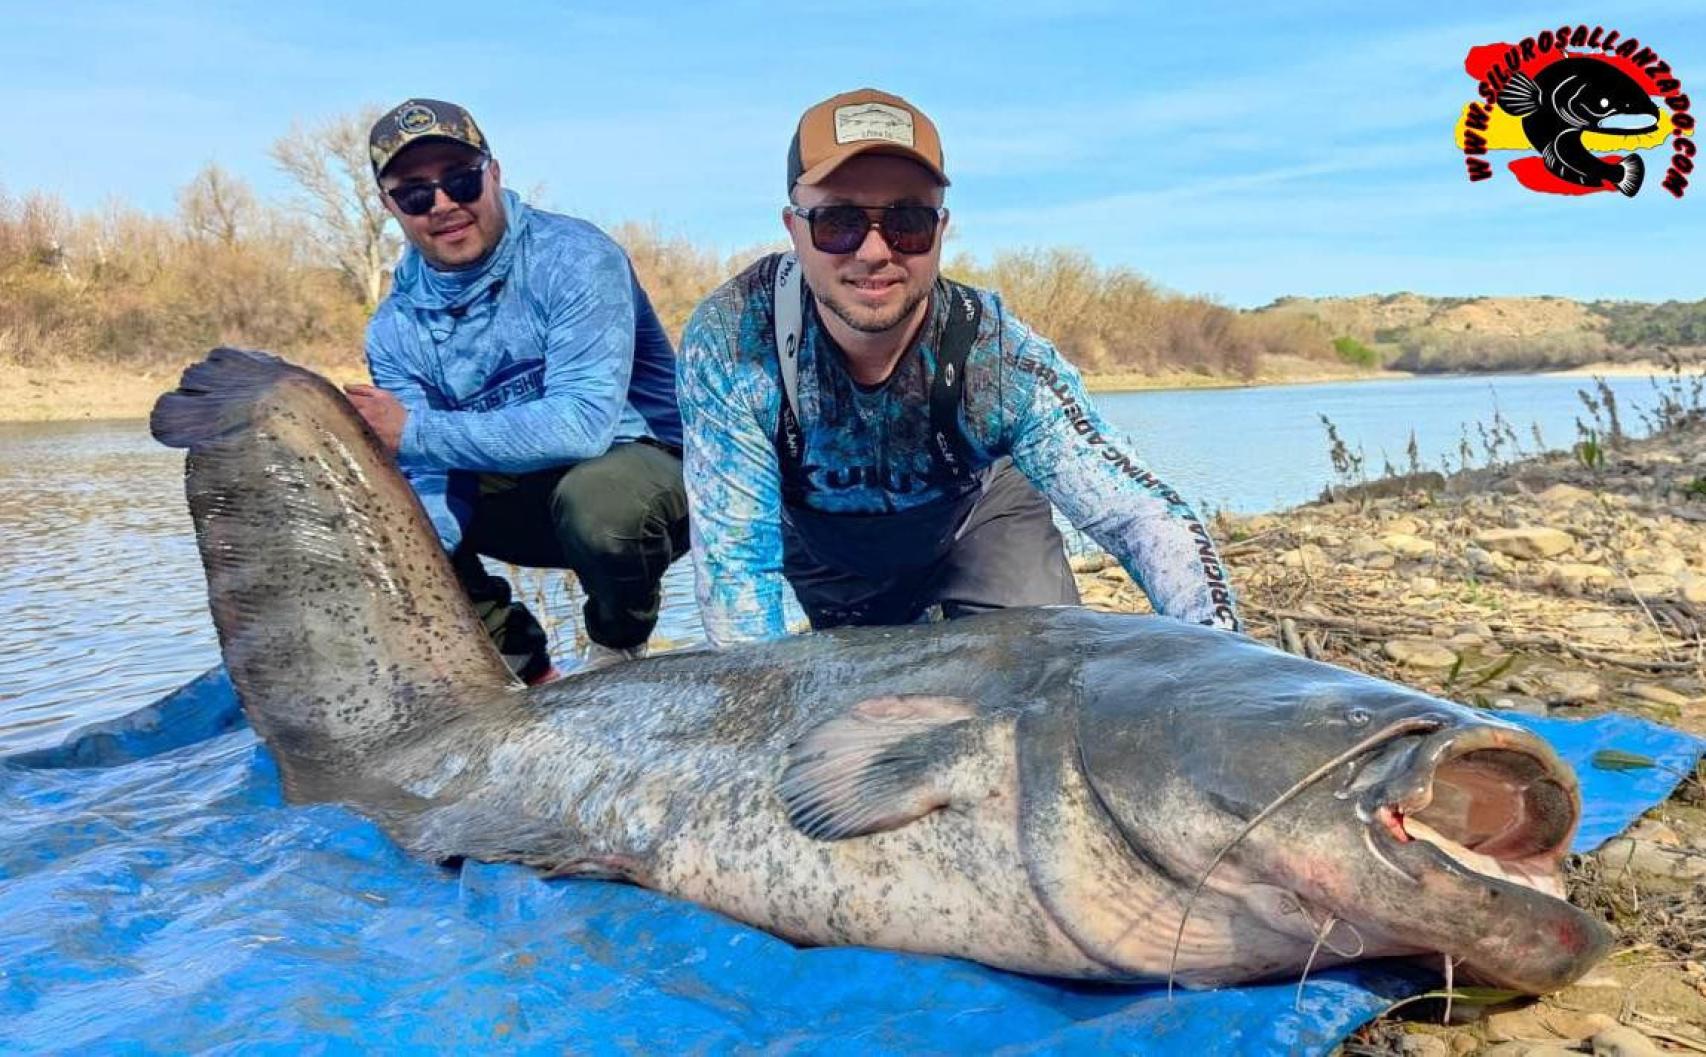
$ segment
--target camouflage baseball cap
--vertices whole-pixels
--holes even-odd
[[[404,148],[422,140],[437,139],[462,143],[489,157],[491,151],[485,137],[467,110],[457,104],[431,99],[409,99],[388,111],[377,120],[370,131],[369,153],[376,180]]]

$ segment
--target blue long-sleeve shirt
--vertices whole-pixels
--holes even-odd
[[[573,464],[601,455],[615,443],[649,436],[673,445],[681,442],[671,344],[620,246],[587,221],[530,208],[511,192],[505,192],[506,233],[490,254],[473,268],[451,272],[434,269],[410,246],[397,268],[391,293],[370,322],[365,349],[374,384],[396,396],[408,411],[397,458],[448,550],[458,545],[470,510],[471,471],[519,473]]]
[[[961,428],[978,469],[1005,455],[1078,527],[1115,555],[1160,613],[1189,621],[1237,629],[1236,604],[1211,536],[1199,517],[1178,493],[1141,465],[1131,440],[1108,427],[1085,394],[1078,372],[1050,344],[1008,313],[997,294],[978,290],[983,316],[965,365]],[[708,637],[716,645],[784,635],[780,475],[774,441],[781,402],[780,367],[775,347],[769,258],[725,283],[698,307],[683,334],[677,382],[686,439],[685,471],[701,613]],[[942,497],[944,487],[931,481],[929,394],[945,317],[941,285],[917,340],[882,386],[855,385],[813,309],[805,312],[799,352],[799,413],[812,485],[806,502],[826,512],[877,513],[906,509]]]

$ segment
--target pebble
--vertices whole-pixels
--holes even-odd
[[[1555,1004],[1583,1012],[1601,1013],[1615,1016],[1622,1008],[1625,992],[1624,983],[1611,973],[1593,972],[1556,994],[1551,999]]]
[[[1572,1047],[1567,1047],[1557,1043],[1541,1042],[1512,1041],[1498,1044],[1480,1051],[1478,1057],[1581,1057],[1581,1051]]]
[[[1549,570],[1549,583],[1569,594],[1579,595],[1591,590],[1608,588],[1615,581],[1615,575],[1611,569],[1596,565],[1580,563],[1562,563]]]
[[[1679,586],[1674,576],[1657,573],[1642,573],[1631,577],[1628,585],[1631,591],[1645,601],[1666,600],[1678,594]]]
[[[1662,1053],[1651,1040],[1634,1028],[1624,1025],[1615,1025],[1602,1030],[1591,1037],[1592,1053],[1597,1057],[1662,1057]]]
[[[1616,1023],[1615,1019],[1603,1013],[1580,1013],[1540,1003],[1536,1003],[1517,1009],[1491,1014],[1484,1021],[1484,1031],[1489,1041],[1532,1041],[1547,1042],[1584,1039]]]
[[[1643,818],[1622,835],[1633,839],[1644,840],[1662,845],[1678,846],[1683,843],[1677,831],[1659,819],[1653,818]]]
[[[1593,854],[1607,873],[1609,879],[1615,880],[1626,875],[1660,880],[1691,881],[1706,879],[1706,852],[1664,846],[1649,840],[1621,837],[1608,842]]]
[[[1571,534],[1558,529],[1528,526],[1524,527],[1485,530],[1473,536],[1476,546],[1523,560],[1533,560],[1550,557],[1567,552],[1574,546],[1575,540]]]
[[[1408,533],[1392,532],[1381,537],[1379,541],[1385,548],[1399,557],[1412,560],[1427,557],[1435,554],[1438,548],[1434,542]]]
[[[1634,684],[1628,687],[1628,692],[1634,697],[1656,704],[1675,707],[1686,706],[1691,700],[1686,696],[1668,688],[1654,684]]]
[[[1400,638],[1387,641],[1382,648],[1388,657],[1403,666],[1421,669],[1447,669],[1457,663],[1458,655],[1450,649],[1433,640],[1414,638]]]
[[[1378,541],[1366,535],[1360,535],[1353,539],[1348,546],[1349,554],[1354,558],[1361,560],[1377,555],[1388,553],[1388,548]]]
[[[1280,562],[1285,568],[1300,569],[1306,571],[1325,571],[1329,564],[1326,554],[1318,545],[1307,543],[1292,550],[1283,552],[1280,556]]]
[[[1492,708],[1515,711],[1524,714],[1545,717],[1548,713],[1547,705],[1539,699],[1521,694],[1501,694],[1490,701]]]
[[[1403,1057],[1449,1057],[1452,1053],[1450,1045],[1443,1039],[1436,1036],[1419,1034],[1407,1034],[1400,1043],[1399,1049]]]
[[[1535,497],[1540,503],[1549,506],[1569,506],[1592,498],[1592,492],[1564,483],[1557,483],[1538,493]]]
[[[1627,644],[1635,638],[1635,634],[1625,622],[1625,618],[1617,614],[1598,611],[1571,614],[1563,619],[1563,625],[1578,636],[1583,645],[1606,646]]]
[[[1551,704],[1578,705],[1597,701],[1601,695],[1602,687],[1598,677],[1583,671],[1560,670],[1544,672],[1540,679],[1548,691],[1547,698]]]
[[[1663,550],[1655,550],[1652,555],[1641,561],[1629,560],[1630,566],[1638,572],[1649,573],[1676,578],[1688,572],[1686,560],[1673,550],[1668,548]]]

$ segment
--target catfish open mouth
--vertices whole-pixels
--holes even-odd
[[[1399,845],[1423,844],[1477,876],[1518,885],[1560,899],[1565,898],[1559,867],[1580,818],[1576,778],[1545,744],[1523,732],[1498,727],[1442,732],[1423,742],[1407,772],[1385,786],[1372,813],[1377,827]]]

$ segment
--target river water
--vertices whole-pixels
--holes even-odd
[[[182,454],[152,443],[141,420],[67,424],[0,424],[0,614],[0,754],[56,743],[79,725],[130,711],[169,691],[219,661],[181,481]],[[1351,449],[1361,448],[1370,476],[1378,476],[1385,462],[1404,470],[1411,433],[1427,468],[1457,467],[1465,437],[1477,465],[1485,458],[1479,430],[1501,416],[1528,451],[1536,450],[1535,430],[1548,448],[1569,447],[1586,412],[1578,394],[1590,380],[1552,377],[1481,377],[1238,389],[1102,394],[1096,400],[1109,422],[1129,433],[1144,462],[1201,509],[1245,513],[1279,509],[1310,500],[1335,478],[1321,415],[1327,415]],[[577,606],[556,577],[528,571],[519,579],[524,598],[555,616],[559,656],[573,651]],[[669,573],[659,636],[675,644],[699,639],[689,562],[684,560]],[[1629,432],[1642,432],[1638,409],[1658,403],[1649,379],[1616,379],[1611,382]]]

